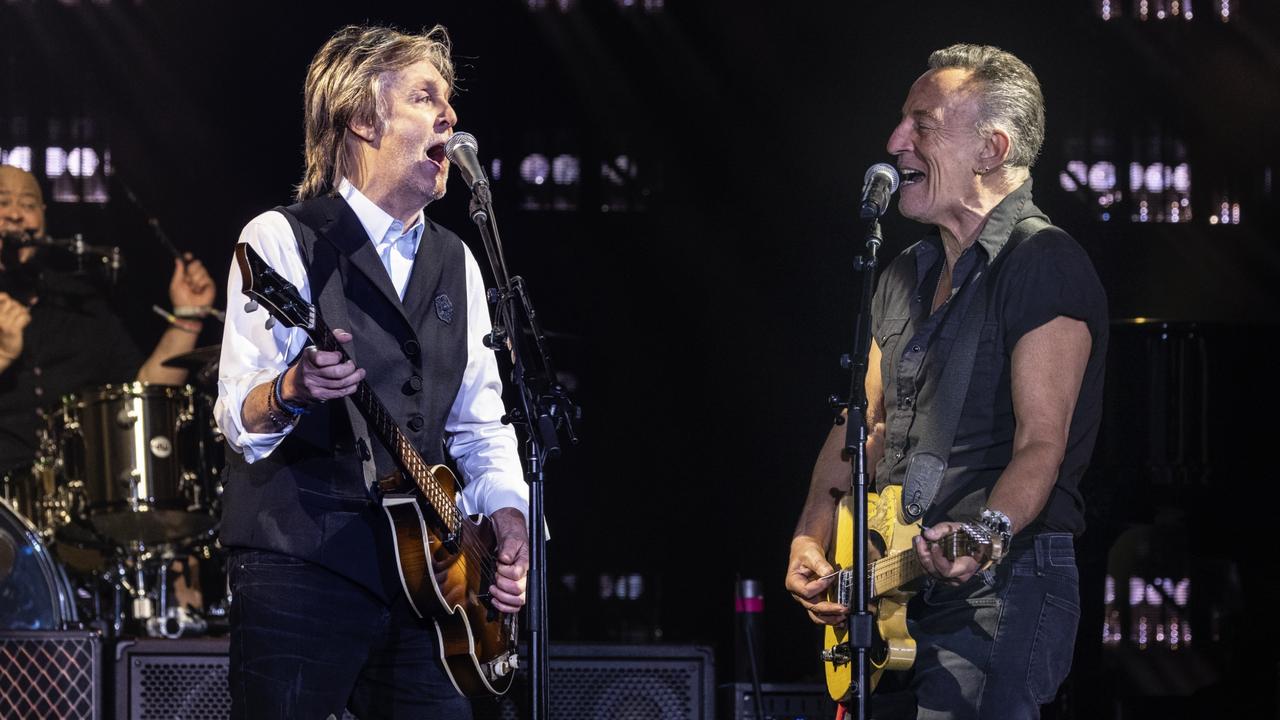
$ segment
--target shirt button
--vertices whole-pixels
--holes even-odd
[[[416,357],[420,351],[420,347],[418,342],[414,340],[407,340],[402,346],[403,352],[410,357]]]
[[[411,395],[420,391],[422,387],[422,378],[417,375],[413,376],[404,384],[403,389],[404,394]]]
[[[917,344],[912,346],[912,349],[911,347],[912,352],[920,352],[921,348],[921,346]]]
[[[913,404],[914,398],[909,395],[903,398],[903,404],[907,406],[911,406]]]
[[[409,429],[416,432],[421,430],[425,426],[425,421],[422,415],[418,414],[414,414],[409,420],[407,424]]]
[[[894,455],[895,459],[902,459],[904,455],[904,451],[900,449],[896,451],[895,451]]]

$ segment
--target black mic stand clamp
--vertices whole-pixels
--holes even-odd
[[[851,371],[850,388],[847,402],[831,395],[828,402],[835,415],[835,424],[846,426],[844,456],[849,458],[852,466],[850,492],[854,502],[854,568],[862,569],[868,566],[868,509],[867,496],[869,481],[866,448],[868,436],[867,417],[868,401],[865,385],[871,342],[871,308],[877,264],[876,254],[883,241],[878,217],[870,217],[864,235],[866,254],[855,259],[854,268],[860,275],[860,304],[855,324],[853,352],[841,355],[840,366]],[[852,663],[852,677],[848,705],[850,720],[866,720],[869,716],[869,654],[874,638],[874,615],[867,609],[871,599],[868,574],[857,572],[849,608],[847,641],[823,654],[826,662]]]
[[[520,405],[509,410],[502,418],[504,422],[524,429],[525,473],[530,489],[528,526],[530,535],[530,563],[527,596],[529,651],[530,720],[546,720],[548,716],[548,640],[546,598],[547,581],[545,516],[543,499],[544,469],[546,461],[561,455],[559,432],[563,428],[572,444],[579,442],[572,425],[581,418],[582,413],[556,378],[532,301],[523,278],[508,274],[487,180],[479,179],[471,187],[470,217],[481,234],[497,288],[487,290],[487,299],[494,308],[492,329],[485,339],[485,345],[496,352],[508,351],[512,364],[511,377],[520,398]],[[525,349],[525,335],[533,339],[532,350]],[[527,334],[521,328],[522,320],[527,326]]]

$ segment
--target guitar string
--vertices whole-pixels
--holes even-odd
[[[914,550],[905,550],[873,562],[869,570],[870,574],[877,576],[887,574],[895,574],[902,569],[902,565],[919,564],[918,557],[914,554]],[[958,531],[939,539],[936,543],[942,543],[960,536],[962,534]],[[921,565],[920,570],[924,570]]]
[[[430,491],[414,480],[414,484],[424,497],[439,521],[443,523],[448,531],[458,535],[459,552],[472,564],[478,566],[482,574],[488,576],[496,575],[496,554],[465,530],[461,511],[437,483]],[[406,465],[415,465],[411,469],[411,475],[429,475],[429,469],[400,430],[397,424],[366,382],[362,381],[357,388],[357,393],[374,416],[373,421],[387,434],[391,434],[394,443],[400,445],[401,455],[410,458]],[[337,342],[322,318],[315,314],[314,321],[317,335],[321,337],[323,349],[340,351],[347,360],[346,353]]]
[[[478,566],[484,575],[495,576],[495,553],[466,531],[461,511],[438,484],[430,490],[423,488],[415,481],[416,485],[438,519],[449,529],[458,535],[460,553],[471,563]],[[375,417],[373,421],[383,429],[391,428],[396,443],[404,446],[401,454],[410,458],[418,473],[430,474],[424,462],[416,452],[405,453],[404,449],[413,450],[394,420],[369,386],[363,380],[357,388],[357,394],[362,396]],[[315,329],[311,339],[322,349],[341,352],[345,361],[349,358],[313,305],[299,298],[287,301],[284,305],[297,305],[306,310],[308,323],[290,323],[308,325]],[[276,303],[267,303],[270,308],[276,307]],[[286,280],[278,279],[285,285],[289,285]],[[296,288],[291,288],[296,295]]]

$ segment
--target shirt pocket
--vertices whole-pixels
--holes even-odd
[[[906,316],[902,318],[887,318],[882,321],[876,340],[882,354],[881,368],[883,377],[890,377],[891,368],[895,367],[899,359],[904,332],[909,320]]]

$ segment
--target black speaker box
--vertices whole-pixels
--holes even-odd
[[[836,705],[829,697],[823,684],[762,683],[760,687],[763,715],[764,720],[798,720],[832,718],[836,716]],[[754,686],[750,683],[736,683],[720,686],[724,720],[757,720]]]
[[[558,720],[624,719],[629,720],[714,720],[714,665],[710,648],[674,645],[573,645],[553,644],[550,648],[550,674],[549,717]],[[223,720],[229,716],[230,702],[227,683],[228,647],[227,639],[175,640],[120,640],[115,649],[115,716],[117,720],[142,720],[180,718],[187,720]],[[499,699],[477,699],[473,703],[477,720],[493,719],[518,720],[528,717],[527,675],[522,671],[510,693]]]
[[[224,639],[140,639],[118,641],[115,650],[115,720],[154,720],[178,718],[185,720],[225,720],[230,715],[230,700],[228,688],[228,641]]]
[[[552,644],[549,649],[549,691],[548,716],[556,720],[715,720],[714,663],[711,648],[683,645],[626,645]],[[476,720],[523,720],[529,716],[527,672],[522,670],[511,691],[499,700],[474,700],[473,705]],[[520,659],[528,662],[527,654]]]
[[[87,631],[0,631],[0,719],[52,718],[101,720],[102,693],[101,638],[98,633]]]

